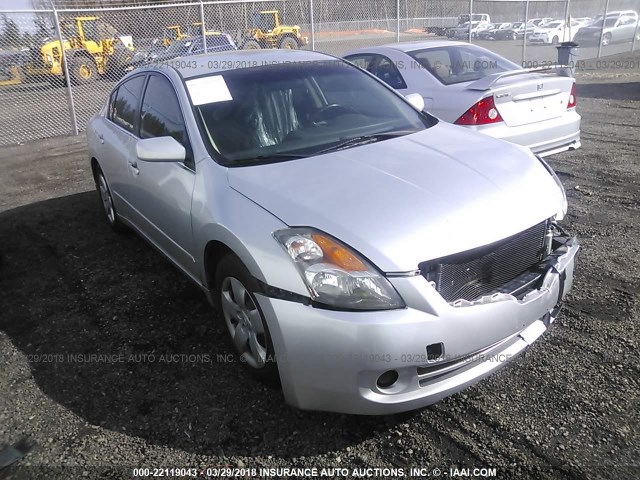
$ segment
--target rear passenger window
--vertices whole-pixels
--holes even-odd
[[[132,133],[136,133],[136,127],[135,122],[138,115],[138,106],[141,95],[145,77],[143,76],[137,76],[123,83],[114,94],[110,107],[109,117],[113,122]]]
[[[187,132],[179,102],[172,84],[166,78],[155,75],[150,75],[148,84],[145,91],[142,105],[141,114],[140,137],[145,138],[171,136],[184,146],[187,152],[185,164],[194,169],[193,157]]]

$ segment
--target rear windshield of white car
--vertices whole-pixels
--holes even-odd
[[[516,64],[490,51],[470,45],[466,46],[453,45],[406,52],[439,81],[445,85],[450,85],[477,80],[491,74],[513,70],[522,68]]]
[[[186,85],[192,100],[203,138],[207,142],[213,158],[226,166],[235,166],[283,161],[325,153],[333,149],[349,148],[357,145],[360,139],[365,143],[380,141],[421,131],[438,122],[433,117],[419,112],[378,80],[341,60],[332,61],[284,63],[226,71],[218,74],[187,80]]]

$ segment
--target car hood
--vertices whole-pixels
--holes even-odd
[[[558,213],[562,204],[562,193],[542,164],[526,149],[466,129],[441,122],[432,128],[410,135],[309,158],[256,166],[228,168],[229,185],[289,225],[313,227],[330,234],[349,245],[368,258],[384,272],[414,271],[420,262],[486,245],[524,230]]]

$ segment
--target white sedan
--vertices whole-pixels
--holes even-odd
[[[574,40],[573,39],[582,25],[579,21],[573,20],[567,24],[565,21],[560,20],[558,21],[554,21],[541,27],[536,28],[532,34],[528,38],[530,43],[555,44],[562,42]]]
[[[423,97],[426,111],[442,119],[499,138],[529,147],[532,151],[543,156],[580,147],[580,116],[576,111],[575,79],[569,77],[525,69],[482,47],[450,41],[423,41],[362,48],[345,54],[346,59],[379,78],[403,94],[417,93]]]

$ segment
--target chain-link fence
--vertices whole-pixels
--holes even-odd
[[[145,3],[126,0],[33,0],[33,9],[0,11],[0,145],[83,131],[90,117],[100,109],[112,87],[127,71],[149,62],[236,48],[305,48],[340,55],[356,48],[399,41],[450,39],[477,43],[527,68],[554,63],[557,56],[555,44],[575,39],[580,45],[580,59],[586,59],[640,49],[640,30],[637,25],[640,0],[548,0],[541,1],[479,0],[275,0],[256,1],[236,0],[207,1],[201,0]]]

